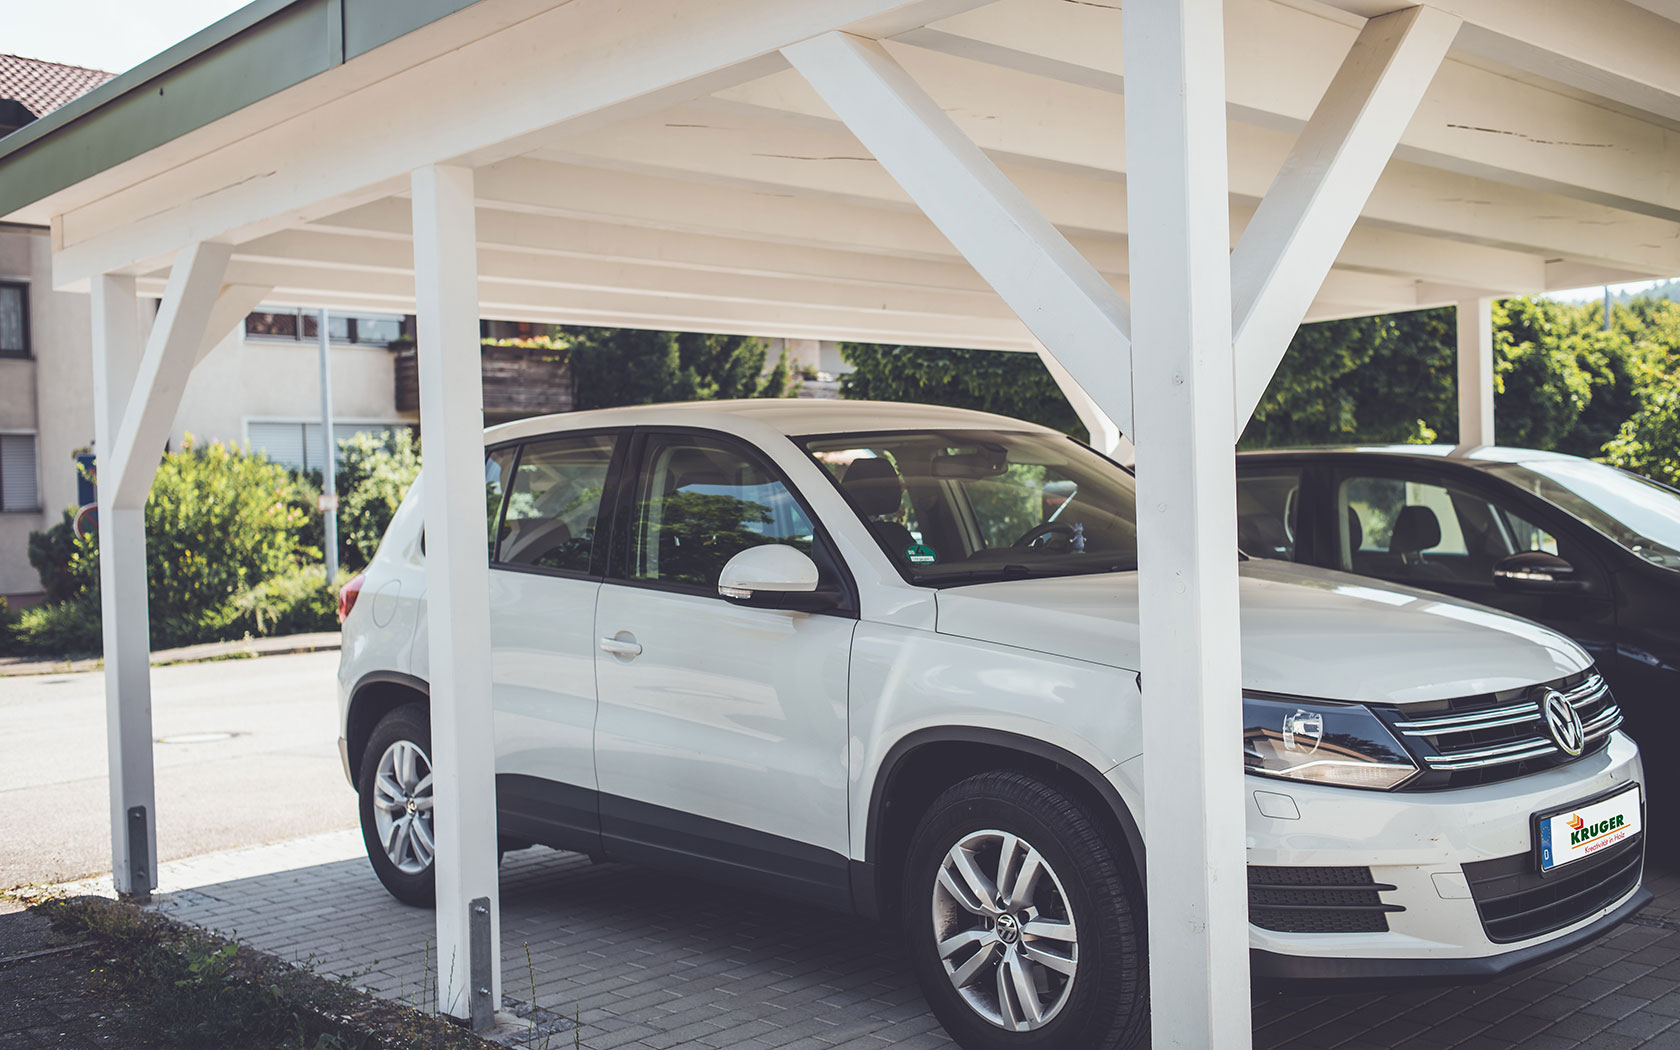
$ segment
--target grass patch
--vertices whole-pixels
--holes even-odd
[[[143,910],[130,904],[96,897],[30,899],[32,909],[48,918],[60,935],[95,944],[102,962],[91,978],[128,1012],[149,1040],[161,1047],[201,1050],[479,1050],[492,1045],[452,1022],[356,990],[347,979],[327,978],[203,930]]]

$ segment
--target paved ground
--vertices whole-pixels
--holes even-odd
[[[875,925],[625,865],[591,865],[585,858],[538,849],[508,855],[502,877],[505,995],[582,1022],[579,1045],[594,1050],[714,1050],[721,1047],[748,1050],[930,1050],[953,1047],[928,1013],[893,938]],[[1256,1048],[1429,1050],[1522,1047],[1526,1050],[1680,1050],[1680,870],[1648,871],[1659,900],[1641,915],[1591,946],[1526,974],[1483,985],[1355,997],[1262,997],[1254,1002]],[[348,974],[377,992],[416,1005],[429,1005],[432,915],[394,903],[375,881],[354,833],[338,833],[163,866],[160,907],[176,917],[236,934],[258,947],[291,958],[311,958],[325,971]],[[569,1032],[550,1045],[572,1046]]]
[[[151,1044],[135,1033],[133,1024],[115,1012],[90,982],[90,971],[102,964],[95,949],[85,943],[70,943],[52,931],[46,919],[25,911],[18,903],[0,900],[0,1050],[151,1050]]]
[[[169,859],[355,825],[354,795],[343,777],[337,751],[335,675],[339,654],[331,651],[156,668],[152,671],[159,857]],[[102,672],[0,678],[0,888],[78,878],[110,868],[104,684]]]

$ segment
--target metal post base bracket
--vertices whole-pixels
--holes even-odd
[[[144,900],[149,897],[153,884],[148,866],[150,853],[147,814],[145,806],[135,806],[128,809],[127,816],[128,896]]]
[[[473,1031],[484,1031],[494,1027],[496,1004],[492,998],[492,959],[490,902],[488,896],[470,900],[468,911],[469,927],[470,1020]]]

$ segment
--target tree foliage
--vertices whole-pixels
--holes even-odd
[[[1636,298],[1613,309],[1611,330],[1604,331],[1602,305],[1521,298],[1494,303],[1495,435],[1501,445],[1558,450],[1584,456],[1608,455],[1613,442],[1626,462],[1661,462],[1663,450],[1676,447],[1671,422],[1665,430],[1662,394],[1680,362],[1680,305],[1665,299]],[[1304,325],[1298,332],[1242,439],[1241,448],[1352,443],[1453,441],[1457,432],[1456,323],[1449,308]]]
[[[988,411],[1031,421],[1084,438],[1087,432],[1045,366],[1035,354],[998,351],[852,343],[842,343],[842,358],[855,369],[841,378],[841,394],[848,399],[926,403]]]
[[[578,409],[587,409],[677,401],[791,396],[792,390],[787,354],[765,375],[766,349],[762,342],[748,337],[710,334],[660,332],[631,329],[567,327],[559,329],[556,340],[568,346]]]

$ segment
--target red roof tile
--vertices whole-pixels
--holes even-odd
[[[38,118],[113,78],[114,73],[0,53],[0,99],[14,99]]]

